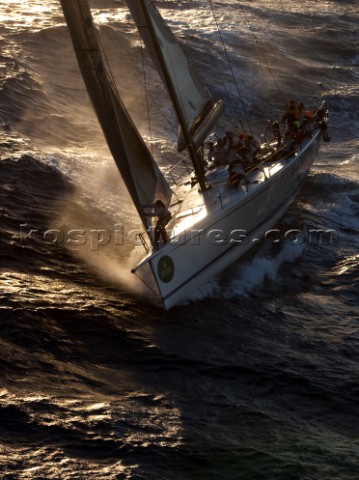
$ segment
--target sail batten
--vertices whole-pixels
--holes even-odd
[[[168,207],[171,199],[171,190],[163,175],[144,142],[121,100],[119,96],[103,54],[97,31],[92,18],[88,0],[60,0],[82,76],[107,142],[109,148],[144,225],[149,228],[149,221],[144,212],[144,206],[153,203],[160,198]]]
[[[183,116],[185,126],[181,125],[182,129],[178,141],[178,148],[180,152],[186,147],[184,127],[192,140],[194,147],[199,147],[215,125],[224,110],[223,101],[214,99],[203,85],[196,71],[172,32],[166,24],[153,2],[148,0],[141,1],[137,0],[126,0],[135,23],[164,84],[168,87],[158,56],[157,49],[151,34],[151,30],[155,33],[167,71],[176,94]]]

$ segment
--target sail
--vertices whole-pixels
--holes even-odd
[[[158,53],[150,30],[154,32],[157,38],[157,43],[161,50],[161,54],[181,108],[186,123],[186,127],[195,147],[200,146],[211,130],[224,110],[224,106],[221,100],[216,101],[202,84],[197,73],[169,28],[163,20],[152,0],[126,0],[132,16],[153,61],[164,83],[168,87],[161,65],[158,59]],[[179,151],[183,150],[186,146],[183,135],[180,134],[178,144]],[[151,21],[151,29],[148,26]]]
[[[144,206],[150,204],[159,199],[169,206],[172,192],[125,108],[119,96],[103,54],[88,2],[88,0],[60,0],[68,27],[81,72],[87,89],[103,131],[110,150],[144,225],[149,227],[149,221],[144,212]]]

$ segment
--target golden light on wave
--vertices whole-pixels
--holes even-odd
[[[40,30],[51,25],[53,21],[53,16],[56,11],[60,11],[59,3],[55,1],[35,0],[0,0],[0,23],[6,23],[7,28],[17,30],[25,29],[30,27],[36,30]]]
[[[9,26],[16,27],[26,27],[33,26],[37,28],[41,26],[46,27],[51,20],[53,20],[55,14],[63,15],[59,0],[0,0],[0,22],[5,23]],[[98,24],[106,24],[110,21],[124,21],[128,15],[128,11],[120,6],[105,8],[96,9],[96,2],[94,2],[94,15]]]

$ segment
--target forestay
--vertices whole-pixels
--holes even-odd
[[[144,213],[143,206],[152,203],[159,198],[168,206],[171,199],[171,191],[163,175],[146,146],[119,97],[108,66],[105,59],[87,0],[60,0],[83,78],[105,136],[107,143],[134,203],[145,226],[149,227],[149,221]]]
[[[153,1],[145,0],[126,0],[129,8],[142,38],[157,69],[164,83],[169,88],[163,73],[161,64],[158,59],[158,54],[161,54],[184,117],[186,122],[186,127],[195,147],[199,147],[210,132],[224,110],[224,106],[221,100],[216,101],[202,84],[197,73],[169,28],[163,20]],[[181,152],[186,146],[183,135],[179,135],[178,148]],[[158,53],[152,37],[151,30],[156,34],[158,47],[162,50]]]

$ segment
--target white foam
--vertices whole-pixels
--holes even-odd
[[[277,279],[279,270],[284,262],[293,262],[301,256],[305,248],[305,243],[298,245],[294,245],[290,243],[285,243],[278,254],[274,257],[257,257],[248,263],[239,262],[234,273],[227,287],[223,288],[220,278],[214,279],[199,289],[191,296],[191,300],[201,300],[207,298],[221,298],[228,299],[240,297],[247,297],[263,285],[264,281],[268,280],[273,282]]]

